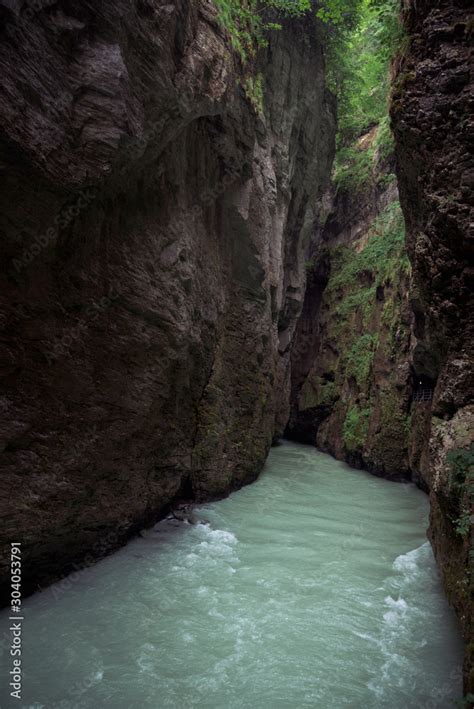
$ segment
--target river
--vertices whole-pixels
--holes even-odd
[[[206,524],[163,522],[107,559],[24,601],[23,672],[23,700],[8,699],[8,687],[1,688],[1,707],[89,709],[149,709],[197,707],[204,709],[299,709],[305,707],[371,709],[446,709],[461,697],[462,647],[457,622],[443,595],[431,549],[426,539],[428,498],[412,485],[389,482],[352,469],[313,448],[288,442],[273,449],[260,480],[223,501],[202,506],[196,513]],[[5,611],[0,617],[3,629],[8,621]],[[1,665],[10,661],[4,651]]]

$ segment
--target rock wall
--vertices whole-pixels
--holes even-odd
[[[207,0],[179,0],[168,6],[156,0],[125,0],[75,3],[61,0],[29,7],[18,0],[0,0],[0,140],[2,264],[1,269],[1,442],[0,513],[2,517],[1,583],[6,591],[9,541],[22,542],[25,593],[108,552],[163,512],[176,497],[201,500],[224,495],[257,477],[274,436],[282,432],[288,418],[290,346],[304,295],[305,277],[304,255],[318,200],[326,188],[334,150],[335,114],[332,98],[325,89],[322,50],[311,19],[287,21],[255,64],[245,70]]]
[[[292,410],[288,430],[288,436],[313,444],[356,467],[362,467],[390,479],[405,479],[410,477],[408,454],[412,398],[412,374],[410,364],[412,343],[411,326],[412,318],[409,299],[410,267],[405,253],[403,220],[393,171],[393,154],[383,158],[375,152],[373,171],[367,182],[357,190],[340,189],[329,197],[329,215],[315,238],[309,262],[308,288],[292,354]],[[377,133],[376,129],[359,139],[360,150],[369,151]]]
[[[470,3],[460,0],[436,2],[405,0],[403,18],[409,39],[408,49],[397,65],[391,112],[395,134],[401,204],[406,218],[408,250],[413,267],[414,286],[411,297],[415,314],[414,368],[417,374],[434,382],[434,401],[419,409],[412,430],[411,464],[420,474],[430,490],[431,509],[430,536],[443,576],[448,596],[458,613],[466,636],[465,693],[474,692],[473,553],[473,521],[474,425],[472,362],[473,358],[472,277],[474,181],[472,158],[473,133],[472,37],[474,21]]]

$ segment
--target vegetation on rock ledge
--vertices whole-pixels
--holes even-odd
[[[333,252],[331,261],[333,274],[328,285],[328,293],[345,286],[363,273],[370,273],[374,275],[372,287],[382,285],[385,281],[396,273],[401,266],[408,271],[409,267],[409,261],[404,251],[405,234],[404,218],[398,201],[393,201],[385,209],[375,220],[369,230],[367,238],[367,245],[358,252],[346,246],[336,247]]]
[[[450,472],[449,487],[455,501],[456,511],[456,515],[453,519],[457,534],[462,537],[466,537],[470,531],[471,525],[471,517],[474,499],[474,444],[469,450],[459,449],[452,451],[448,456],[448,462],[450,466]]]
[[[253,56],[258,48],[267,46],[268,42],[267,35],[268,31],[281,29],[280,20],[285,17],[300,17],[314,11],[317,18],[326,26],[327,44],[336,47],[344,44],[349,34],[357,26],[364,8],[368,4],[373,7],[378,6],[381,13],[383,5],[388,4],[391,0],[329,0],[321,0],[316,4],[311,0],[215,0],[221,24],[229,31],[233,45],[244,61]]]
[[[354,451],[362,449],[366,440],[371,412],[370,406],[362,409],[357,406],[352,406],[347,412],[343,427],[343,440],[345,445],[348,450]]]
[[[232,44],[244,61],[255,54],[256,48],[266,46],[268,42],[266,35],[269,30],[280,29],[281,25],[277,22],[269,19],[268,15],[275,19],[287,16],[302,16],[311,10],[311,0],[264,0],[260,2],[256,0],[248,0],[244,3],[240,0],[214,0],[219,11],[219,19],[221,23],[230,33]]]

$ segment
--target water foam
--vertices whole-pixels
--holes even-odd
[[[430,542],[426,542],[419,547],[397,557],[394,562],[393,565],[394,570],[403,574],[411,580],[412,577],[420,573],[425,573],[426,564],[424,563],[431,551]]]
[[[461,676],[449,674],[462,664],[461,648],[445,602],[418,510],[428,500],[414,488],[406,490],[351,469],[312,449],[286,443],[272,451],[267,471],[256,486],[245,487],[227,500],[202,507],[202,517],[210,520],[210,525],[169,524],[156,538],[139,539],[88,571],[88,588],[77,585],[55,601],[27,599],[29,635],[25,648],[25,665],[30,671],[23,701],[41,700],[49,709],[80,676],[88,679],[80,704],[86,709],[112,705],[117,709],[191,706],[195,709],[298,707],[386,709],[421,709],[436,690],[442,694],[441,708],[461,693]]]
[[[426,542],[420,546],[397,557],[391,566],[396,575],[386,579],[385,588],[391,592],[384,596],[379,639],[379,645],[383,661],[377,676],[368,683],[368,687],[381,703],[390,696],[396,696],[396,692],[407,691],[416,680],[416,668],[410,659],[414,646],[421,649],[427,645],[426,639],[419,634],[424,631],[426,623],[433,623],[433,610],[423,605],[423,596],[420,592],[420,584],[424,578],[431,578],[432,567],[430,563],[432,554],[430,544]]]

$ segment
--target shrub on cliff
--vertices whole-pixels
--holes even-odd
[[[220,22],[230,33],[233,46],[239,53],[243,61],[254,55],[257,48],[267,46],[267,34],[269,30],[282,29],[279,20],[284,17],[300,17],[312,11],[315,4],[313,0],[215,0],[219,13]],[[356,26],[361,4],[366,0],[320,0],[315,6],[315,14],[327,27],[330,36],[338,41],[342,34]]]
[[[221,23],[230,33],[232,44],[244,61],[250,56],[254,55],[257,48],[268,45],[266,35],[269,30],[282,28],[280,24],[264,16],[264,10],[273,10],[275,18],[286,16],[299,16],[303,15],[311,10],[311,0],[265,0],[261,3],[256,0],[248,0],[243,2],[239,0],[214,0],[219,11],[219,19]]]

